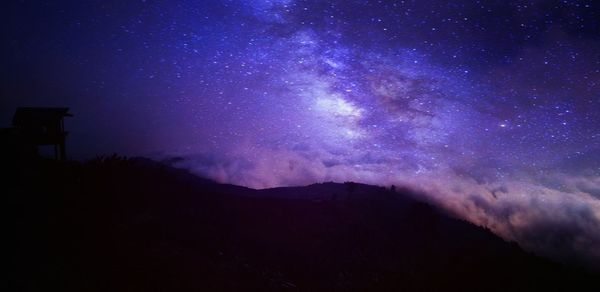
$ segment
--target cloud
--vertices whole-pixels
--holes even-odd
[[[597,187],[600,177],[591,177],[569,176],[562,174],[552,174],[559,188],[549,187],[539,180],[514,177],[507,178],[493,182],[480,182],[468,177],[460,177],[452,173],[445,173],[445,179],[433,180],[412,186],[423,189],[422,185],[429,185],[423,190],[434,203],[438,204],[469,221],[488,228],[505,239],[517,242],[527,250],[562,261],[579,263],[600,269],[600,200],[585,189],[591,187]]]
[[[309,146],[291,149],[252,149],[252,156],[244,151],[249,147],[242,147],[234,153],[226,154],[208,153],[190,156],[176,163],[176,166],[187,168],[200,175],[226,183],[238,184],[256,188],[305,185],[316,182],[333,181],[337,182],[352,181],[381,185],[404,185],[424,195],[423,199],[431,202],[470,222],[488,228],[506,240],[515,241],[527,250],[562,261],[574,262],[599,268],[600,258],[600,201],[597,194],[600,189],[600,176],[567,175],[562,173],[549,174],[545,177],[531,178],[514,176],[493,180],[480,180],[450,168],[420,169],[416,160],[412,162],[392,159],[377,152],[369,154],[341,154]]]

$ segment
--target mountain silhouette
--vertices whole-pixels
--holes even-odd
[[[9,220],[12,230],[7,239],[11,290],[20,291],[273,291],[287,290],[308,291],[438,291],[505,290],[584,291],[599,287],[598,274],[553,262],[523,251],[517,244],[507,242],[485,229],[455,218],[419,199],[418,195],[406,190],[394,190],[349,182],[257,190],[234,185],[220,184],[166,164],[142,158],[126,158],[113,155],[82,163],[65,161],[38,160],[18,169],[6,169],[13,174],[5,186]]]

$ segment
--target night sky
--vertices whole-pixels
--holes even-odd
[[[82,160],[108,153],[168,159],[178,166],[220,181],[258,188],[307,184],[326,181],[353,181],[382,185],[403,185],[423,191],[427,198],[534,251],[558,257],[566,255],[600,261],[600,1],[441,1],[435,0],[392,1],[208,0],[198,1],[3,1],[2,16],[0,123],[8,127],[16,106],[69,106],[74,117],[67,120],[69,157]]]

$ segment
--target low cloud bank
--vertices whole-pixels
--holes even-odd
[[[241,151],[225,154],[208,153],[189,155],[177,160],[174,166],[188,169],[197,174],[224,183],[230,183],[256,188],[306,185],[316,182],[333,181],[337,182],[352,181],[370,184],[405,186],[425,195],[424,199],[436,204],[473,223],[488,228],[505,239],[518,242],[526,250],[561,261],[581,264],[600,270],[600,177],[589,173],[569,174],[557,172],[534,176],[516,172],[510,176],[491,180],[477,177],[451,167],[428,169],[417,163],[401,159],[393,161],[372,157],[345,155],[307,148],[286,150],[252,150],[252,157]]]

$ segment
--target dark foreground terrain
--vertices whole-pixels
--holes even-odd
[[[548,261],[523,251],[515,244],[506,242],[484,229],[450,217],[424,203],[413,200],[408,192],[350,183],[342,184],[327,183],[295,188],[283,188],[259,191],[228,185],[222,185],[198,178],[186,172],[143,159],[130,160],[114,157],[97,159],[84,164],[34,160],[17,166],[6,164],[3,189],[9,231],[3,239],[10,244],[5,248],[10,291],[265,291],[269,290],[338,291],[446,291],[450,290],[503,291],[599,291],[599,275]]]

